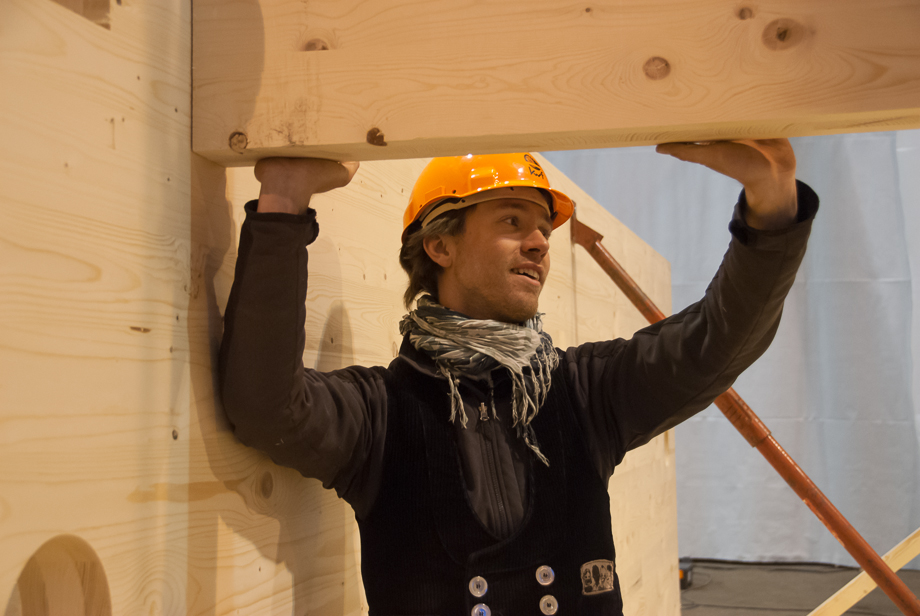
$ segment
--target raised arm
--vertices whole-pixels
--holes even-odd
[[[818,198],[810,188],[794,179],[795,159],[787,140],[772,140],[750,144],[730,142],[707,145],[671,144],[658,147],[661,152],[697,162],[738,179],[745,185],[729,227],[733,237],[719,269],[702,299],[677,314],[637,332],[632,339],[587,344],[566,351],[567,370],[576,392],[576,406],[587,425],[591,449],[600,470],[608,476],[626,453],[706,407],[766,350],[776,332],[785,299],[803,258],[812,219],[818,207]]]
[[[311,159],[270,159],[259,162],[255,171],[262,184],[259,201],[246,204],[247,217],[241,231],[235,277],[225,313],[219,368],[220,390],[223,406],[239,440],[266,453],[277,463],[294,468],[334,489],[360,510],[375,465],[367,464],[383,441],[373,436],[384,432],[386,393],[380,373],[375,369],[353,367],[326,373],[304,369],[303,360],[308,247],[318,233],[315,211],[309,208],[312,195],[348,184],[358,165]]]

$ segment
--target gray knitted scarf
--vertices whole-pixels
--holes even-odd
[[[446,377],[450,385],[451,409],[451,422],[459,420],[465,429],[468,422],[458,388],[460,376],[479,376],[498,367],[508,368],[513,384],[512,407],[513,422],[518,435],[543,463],[549,466],[549,462],[539,449],[531,422],[545,401],[551,385],[551,374],[560,362],[550,336],[542,330],[542,316],[539,312],[522,326],[491,320],[475,320],[448,309],[434,302],[429,295],[419,298],[417,308],[404,316],[400,323],[400,334],[407,335],[415,348],[428,354],[435,362],[439,372]],[[497,419],[493,396],[491,405],[493,417]]]

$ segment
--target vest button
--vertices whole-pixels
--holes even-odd
[[[469,581],[469,591],[474,597],[479,598],[485,595],[488,589],[488,583],[482,576],[476,576]]]
[[[553,583],[555,578],[553,569],[545,565],[540,567],[536,571],[536,578],[539,584],[543,586],[547,586]]]
[[[474,606],[471,612],[471,616],[491,616],[491,611],[489,607],[485,604],[478,604]]]
[[[547,595],[540,599],[540,610],[544,615],[551,616],[557,613],[558,609],[558,603],[555,597],[551,595]]]

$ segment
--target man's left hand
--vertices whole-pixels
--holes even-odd
[[[795,176],[796,164],[794,152],[787,138],[779,139],[723,141],[692,143],[668,143],[657,146],[656,151],[686,161],[701,164],[743,183],[748,208],[745,214],[747,224],[753,228],[767,230],[784,228],[794,223],[797,216],[797,194]]]

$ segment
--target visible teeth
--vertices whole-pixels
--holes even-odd
[[[527,276],[535,280],[539,278],[533,270],[517,269],[513,269],[512,272],[523,275]]]

